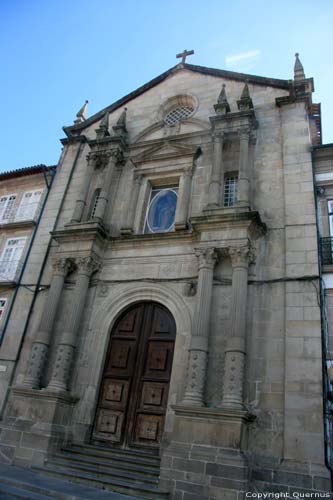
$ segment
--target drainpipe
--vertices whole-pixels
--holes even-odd
[[[52,238],[50,238],[37,281],[27,317],[24,327],[16,359],[16,362],[19,361],[23,347],[29,324],[40,287],[42,278],[50,251]],[[78,159],[86,143],[86,137],[82,135],[77,138],[80,143],[80,145],[75,156],[73,163],[62,198],[59,208],[51,233],[56,230],[59,219],[69,187]],[[8,390],[7,392],[0,416],[0,421],[2,418],[3,412],[6,406],[6,402],[8,398]],[[15,373],[15,369],[13,369],[9,382],[9,387],[11,387]],[[23,275],[24,269],[21,270],[20,279],[21,279]],[[15,297],[19,287],[17,285]],[[12,306],[14,303],[14,297],[11,304]],[[29,245],[29,251],[30,251],[32,245]],[[25,265],[27,260],[25,259]],[[8,322],[6,322],[7,327]]]
[[[323,391],[323,404],[324,434],[325,456],[325,464],[331,475],[331,488],[333,492],[333,470],[332,447],[332,437],[330,430],[330,414],[333,418],[332,407],[328,399],[329,387],[328,373],[327,375],[328,345],[327,332],[328,326],[326,314],[326,304],[325,291],[322,273],[321,246],[320,241],[321,236],[319,230],[319,218],[318,201],[316,191],[315,170],[313,167],[313,175],[314,197],[316,213],[317,231],[318,266],[320,279],[319,282],[320,303],[321,325],[322,355],[322,369]],[[314,165],[313,150],[312,151],[312,165]]]

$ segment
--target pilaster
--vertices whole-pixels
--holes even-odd
[[[132,191],[128,201],[128,205],[125,217],[125,221],[123,226],[121,229],[121,234],[129,234],[133,233],[134,223],[136,212],[139,194],[140,188],[142,181],[143,177],[138,172],[134,172],[133,176],[133,180]]]
[[[224,175],[223,170],[223,144],[224,136],[223,132],[215,132],[213,135],[213,159],[211,177],[209,186],[208,201],[208,208],[215,207],[219,207],[221,200],[221,192],[223,185],[223,179]]]
[[[191,192],[192,172],[192,167],[184,170],[180,178],[179,185],[177,207],[175,217],[175,229],[178,230],[186,229],[188,222],[188,215],[190,199]]]
[[[94,215],[94,218],[98,220],[101,223],[103,223],[109,199],[112,177],[116,165],[122,158],[122,151],[118,148],[112,150],[107,153],[108,160],[106,165],[104,169],[103,178],[103,182],[100,194],[97,203]]]
[[[247,208],[249,208],[250,204],[250,191],[249,168],[249,151],[250,129],[246,127],[239,130],[240,151],[239,156],[239,170],[238,191],[238,195],[237,206]]]

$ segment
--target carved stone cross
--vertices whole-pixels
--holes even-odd
[[[194,54],[194,50],[187,51],[186,49],[181,53],[176,55],[176,58],[182,58],[182,64],[185,64],[186,62],[186,57]]]

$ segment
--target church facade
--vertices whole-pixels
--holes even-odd
[[[325,438],[322,385],[323,367],[316,215],[311,148],[321,143],[318,122],[311,96],[314,87],[296,56],[293,80],[272,79],[195,66],[183,62],[90,118],[85,118],[86,104],[72,127],[65,127],[64,146],[35,249],[46,241],[47,226],[52,234],[39,291],[24,335],[17,321],[4,339],[1,356],[5,359],[8,348],[16,361],[3,403],[0,442],[1,455],[17,464],[52,472],[47,466],[62,447],[63,462],[54,462],[53,473],[62,476],[79,474],[73,462],[63,463],[81,449],[89,471],[89,459],[110,452],[124,460],[148,463],[158,459],[160,479],[144,489],[122,486],[125,481],[118,468],[118,479],[96,479],[96,485],[135,494],[140,498],[168,498],[186,500],[237,499],[249,491],[330,491],[330,449]],[[34,273],[34,262],[26,272]]]

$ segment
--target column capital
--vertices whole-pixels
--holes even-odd
[[[88,257],[83,257],[76,259],[76,264],[78,269],[78,273],[81,274],[85,274],[89,276],[90,276],[95,272],[99,270],[101,266],[101,264],[95,257],[87,256]]]
[[[95,170],[100,170],[102,171],[108,165],[111,155],[111,151],[107,150],[100,150],[98,151],[90,152],[87,157],[88,163],[92,165]]]
[[[110,157],[112,161],[116,164],[124,161],[124,158],[123,151],[118,147],[113,149],[108,153],[110,153]]]
[[[74,270],[75,266],[74,260],[72,258],[56,257],[52,260],[53,275],[54,274],[61,275],[65,277],[66,277],[68,273]]]
[[[221,130],[222,131],[214,131],[212,134],[213,143],[214,142],[223,142],[223,141],[225,137],[225,132]]]
[[[204,268],[214,269],[214,267],[216,263],[218,258],[217,253],[214,247],[210,247],[206,248],[196,248],[195,250],[195,254],[198,259],[199,267],[199,269]]]
[[[251,131],[250,127],[243,127],[239,129],[237,131],[240,141],[245,140],[249,141],[251,133]]]
[[[239,267],[248,268],[248,267],[250,260],[250,249],[247,245],[242,247],[232,247],[228,249],[229,255],[231,259],[232,267],[234,268]]]

